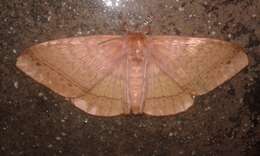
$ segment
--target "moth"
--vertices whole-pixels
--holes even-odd
[[[128,33],[122,36],[112,35],[102,35],[68,38],[50,41],[35,45],[25,50],[17,59],[17,67],[35,80],[51,89],[53,91],[67,98],[73,105],[90,114],[100,116],[114,116],[122,114],[147,114],[156,116],[173,115],[184,111],[193,105],[194,97],[207,93],[231,78],[241,70],[248,65],[248,58],[243,49],[239,46],[235,44],[220,40],[204,38],[173,36],[149,36],[139,32],[135,33]]]

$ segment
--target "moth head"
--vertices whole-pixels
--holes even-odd
[[[140,20],[135,20],[127,18],[123,18],[122,21],[122,28],[123,32],[126,32],[126,34],[133,34],[133,32],[136,33],[140,33],[144,35],[147,35],[151,33],[151,26],[153,18],[152,16],[148,16],[144,19]]]
[[[127,44],[129,55],[131,55],[131,56],[136,63],[140,62],[141,63],[143,61],[144,57],[144,50],[143,50],[145,47],[145,41],[147,37],[142,33],[138,32],[128,32],[126,36]]]

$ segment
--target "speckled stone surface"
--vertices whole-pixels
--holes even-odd
[[[93,155],[164,155],[197,155],[246,156],[259,155],[260,129],[260,32],[260,0],[254,0],[109,0],[25,0],[0,0],[0,152],[0,156],[19,155],[31,156],[40,155],[77,155],[82,156]],[[29,78],[15,67],[16,58],[22,50],[40,42],[67,37],[101,34],[124,34],[123,24],[127,23],[129,29],[133,31],[136,25],[140,25],[146,22],[149,17],[154,17],[151,26],[151,34],[201,36],[221,39],[237,43],[245,48],[250,59],[250,65],[236,76],[210,93],[196,98],[195,103],[188,111],[174,116],[162,117],[151,117],[143,115],[133,116],[122,116],[110,118],[103,118],[88,115],[77,109],[63,98]]]

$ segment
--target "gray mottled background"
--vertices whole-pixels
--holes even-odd
[[[254,0],[63,0],[0,0],[0,155],[23,155],[27,156],[46,155],[78,155],[82,156],[91,155],[145,155],[149,156],[156,155],[211,155],[224,156],[228,155],[241,156],[259,155],[260,128],[259,124],[260,118],[260,28],[260,0]],[[40,42],[67,37],[101,34],[124,34],[123,24],[127,23],[128,29],[135,30],[135,26],[146,22],[150,17],[154,17],[151,26],[151,34],[201,36],[221,39],[237,43],[246,49],[250,59],[250,65],[232,79],[206,95],[197,97],[194,106],[187,111],[178,115],[165,117],[133,116],[122,116],[110,118],[95,117],[84,113],[76,108],[60,96],[29,78],[15,67],[16,59],[23,49]]]

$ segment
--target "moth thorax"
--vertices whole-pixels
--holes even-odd
[[[129,50],[129,51],[128,55],[130,60],[134,61],[135,63],[139,63],[143,61],[144,59],[144,53],[143,48],[142,48],[137,45],[134,46],[136,47],[131,47]]]

